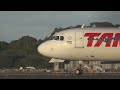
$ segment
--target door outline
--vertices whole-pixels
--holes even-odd
[[[75,48],[84,48],[84,32],[80,31],[76,31],[75,34]],[[81,33],[82,35],[82,46],[77,46],[76,42],[77,40],[76,32],[77,33]]]

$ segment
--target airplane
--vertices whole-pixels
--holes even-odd
[[[38,52],[43,55],[48,57],[58,59],[72,61],[120,61],[120,28],[110,27],[98,27],[92,28],[94,27],[85,27],[85,29],[82,25],[82,28],[74,28],[66,30],[61,31],[56,33],[50,38],[49,39],[38,46]],[[81,63],[79,68],[76,68],[75,72],[78,76],[79,75],[83,74],[83,70],[81,68]]]

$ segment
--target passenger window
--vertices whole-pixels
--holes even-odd
[[[64,40],[64,37],[62,36],[60,36],[60,40]]]

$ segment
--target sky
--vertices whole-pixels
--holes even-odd
[[[55,29],[53,28],[63,27],[65,27],[63,28],[71,26],[81,25],[83,24],[88,25],[92,22],[110,22],[114,24],[120,24],[120,11],[0,11],[0,41],[12,42],[10,41],[15,40],[16,40],[22,37],[22,36],[26,36],[28,35],[37,39],[43,39],[47,36],[50,36],[51,32]]]

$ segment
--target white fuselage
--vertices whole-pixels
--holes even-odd
[[[73,29],[65,30],[57,33],[52,36],[59,36],[59,39],[55,40],[51,39],[52,40],[48,40],[40,45],[38,48],[39,53],[45,56],[58,59],[71,60],[76,60],[97,61],[119,61],[120,59],[120,41],[119,43],[120,29],[118,28],[75,28]],[[64,38],[64,40],[60,40],[60,36],[63,36]]]

